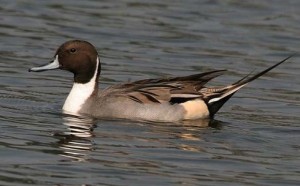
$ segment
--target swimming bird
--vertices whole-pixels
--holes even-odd
[[[58,69],[70,71],[74,74],[74,81],[73,86],[63,106],[63,112],[70,113],[76,115],[87,115],[98,118],[121,118],[135,120],[142,120],[172,122],[174,121],[213,118],[214,116],[224,104],[227,101],[240,89],[249,83],[281,64],[293,56],[290,56],[270,67],[252,76],[248,75],[238,81],[226,86],[218,87],[210,87],[206,85],[209,81],[223,74],[227,70],[217,70],[181,77],[176,77],[152,79],[147,79],[126,83],[114,85],[102,90],[98,89],[98,80],[100,75],[101,67],[99,56],[97,51],[93,45],[87,41],[77,40],[72,40],[64,43],[59,47],[54,56],[54,60],[47,64],[42,66],[30,68],[29,71],[36,72]]]

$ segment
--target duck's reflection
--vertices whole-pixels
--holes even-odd
[[[198,120],[188,120],[182,121],[183,127],[190,127],[205,128],[209,127],[217,129],[221,129],[222,127],[222,122],[219,121],[214,119],[200,119]]]
[[[89,161],[91,152],[94,150],[95,146],[93,139],[94,135],[93,131],[96,126],[97,120],[89,117],[76,116],[70,115],[63,115],[63,124],[67,127],[67,131],[55,133],[55,136],[60,140],[56,143],[61,150],[60,155],[68,158],[73,161]],[[202,151],[200,146],[196,145],[192,142],[201,141],[202,135],[202,131],[209,127],[217,129],[222,129],[222,122],[215,120],[195,120],[193,121],[185,121],[177,123],[172,123],[169,127],[167,123],[151,123],[151,128],[147,130],[149,130],[156,134],[159,134],[159,136],[170,135],[179,139],[183,139],[182,144],[181,141],[175,140],[174,147],[179,148],[186,151]],[[102,136],[98,132],[97,137]],[[130,133],[130,135],[137,135],[134,133]]]
[[[92,138],[94,136],[93,133],[93,129],[94,129],[96,125],[95,126],[96,121],[92,118],[75,116],[69,115],[65,115],[63,118],[63,124],[67,126],[68,130],[64,132],[55,133],[54,135],[59,138],[58,145],[61,150],[62,148],[62,152],[61,155],[65,157],[71,158],[72,160],[79,161],[84,161],[88,159],[88,154],[92,151],[94,146]]]
[[[223,122],[221,121],[216,120],[212,119],[207,119],[203,120],[195,120],[183,121],[182,124],[181,130],[175,133],[174,133],[177,138],[177,139],[181,139],[175,144],[174,143],[175,148],[177,148],[185,151],[200,152],[204,152],[205,150],[200,144],[202,144],[201,141],[205,141],[205,139],[203,139],[203,135],[207,130],[208,128],[212,128],[218,130],[222,129]]]

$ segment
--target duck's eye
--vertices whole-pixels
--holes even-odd
[[[76,49],[75,48],[71,48],[70,51],[71,53],[75,53],[76,51]]]

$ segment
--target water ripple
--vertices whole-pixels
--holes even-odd
[[[243,89],[232,98],[219,113],[214,121],[189,121],[173,123],[157,123],[121,120],[96,120],[92,118],[69,116],[61,113],[61,107],[71,86],[72,76],[68,73],[50,71],[40,74],[34,74],[27,71],[29,67],[46,63],[51,60],[57,47],[63,42],[70,39],[83,39],[93,42],[100,54],[103,69],[101,80],[101,88],[117,83],[142,79],[185,75],[218,69],[229,69],[227,74],[211,83],[221,85],[236,81],[253,70],[258,71],[271,65],[293,53],[299,52],[299,1],[289,0],[284,2],[275,0],[271,3],[259,1],[210,0],[206,1],[136,1],[132,0],[110,1],[79,0],[70,2],[65,0],[43,1],[2,0],[0,7],[0,131],[1,164],[0,173],[0,185],[184,185],[295,185],[299,184],[299,109],[300,105],[299,57],[294,58]]]

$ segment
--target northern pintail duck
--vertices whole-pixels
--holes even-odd
[[[291,56],[251,77],[247,76],[232,84],[221,87],[208,87],[204,85],[214,78],[223,74],[226,70],[218,70],[181,77],[164,78],[156,79],[148,79],[122,84],[114,85],[103,90],[98,89],[98,81],[101,69],[98,53],[93,45],[86,41],[77,40],[74,40],[63,43],[57,50],[53,61],[48,64],[38,67],[33,67],[28,71],[39,72],[49,70],[60,69],[69,71],[74,74],[74,84],[63,106],[63,111],[77,115],[88,115],[99,118],[117,118],[136,119],[156,121],[173,121],[197,119],[212,118],[228,99],[242,87],[289,59]]]

